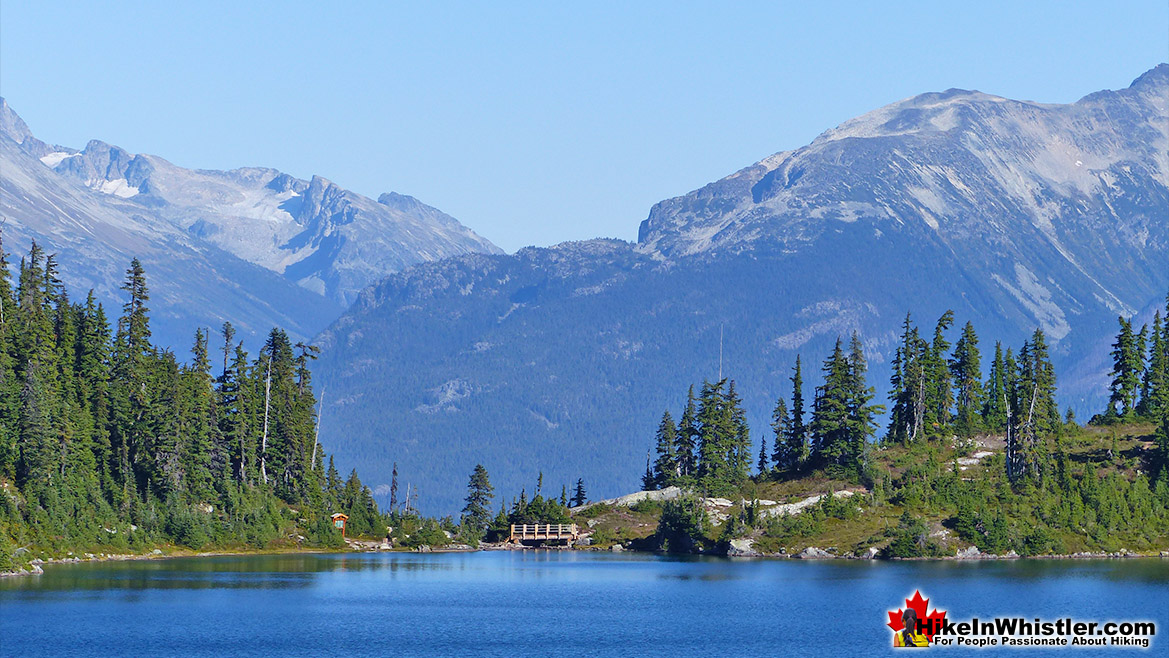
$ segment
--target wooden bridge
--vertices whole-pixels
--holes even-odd
[[[516,543],[524,541],[574,541],[579,538],[579,531],[576,524],[512,524],[510,541]]]

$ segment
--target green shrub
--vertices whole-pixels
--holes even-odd
[[[647,499],[643,499],[632,505],[628,508],[633,512],[651,514],[659,514],[662,512],[663,506],[661,502]]]
[[[883,553],[884,557],[915,557],[938,556],[942,555],[942,549],[938,544],[930,539],[928,526],[922,521],[906,511],[902,516],[896,529],[892,530],[890,534],[893,540],[885,549]]]
[[[705,539],[708,523],[706,512],[700,500],[694,497],[687,496],[665,502],[657,530],[655,535],[662,550],[673,552],[693,552]]]
[[[596,518],[614,510],[613,506],[607,503],[598,503],[590,506],[585,509],[573,514],[573,519],[582,519],[586,520]]]

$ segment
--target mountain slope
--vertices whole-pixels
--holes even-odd
[[[156,315],[173,316],[181,337],[162,332],[163,343],[184,347],[196,323],[216,325],[229,318],[248,334],[262,333],[276,323],[300,337],[310,337],[337,316],[367,284],[415,263],[468,252],[500,253],[498,248],[438,210],[403,195],[386,194],[380,203],[343,189],[319,176],[305,182],[272,169],[251,168],[228,171],[188,170],[152,155],[134,155],[95,139],[81,151],[49,145],[36,139],[18,115],[0,98],[0,147],[3,159],[3,210],[7,250],[21,252],[33,238],[60,252],[67,278],[94,286],[104,300],[114,300],[122,271],[134,254],[142,257],[161,294],[154,301]]]
[[[1137,79],[1128,89],[1093,94],[1071,105],[1039,105],[957,90],[904,100],[830,130],[805,148],[780,153],[693,193],[657,204],[641,227],[638,244],[598,241],[522,251],[511,257],[466,256],[412,268],[373,287],[321,337],[326,348],[318,374],[329,393],[321,436],[346,466],[359,461],[373,482],[387,478],[395,460],[404,479],[421,488],[422,505],[448,512],[458,508],[458,493],[475,462],[484,462],[498,488],[514,492],[544,469],[545,482],[566,483],[584,476],[593,496],[619,493],[635,486],[658,418],[667,406],[677,414],[688,384],[718,376],[720,333],[724,338],[722,371],[738,381],[758,447],[776,395],[790,396],[788,377],[797,353],[804,357],[807,398],[819,381],[818,367],[837,335],[860,331],[871,363],[870,381],[883,397],[899,326],[908,310],[927,334],[946,308],[978,328],[986,366],[997,338],[1016,349],[1037,325],[1047,331],[1060,376],[1061,400],[1084,416],[1102,404],[1101,372],[1100,345],[1114,330],[1116,316],[1154,307],[1169,287],[1169,111],[1169,66],[1162,65]]]
[[[1127,90],[1099,92],[1070,105],[1041,105],[959,90],[918,96],[859,117],[821,135],[805,148],[777,154],[696,192],[657,204],[640,227],[639,244],[644,251],[670,256],[761,248],[791,250],[808,248],[826,232],[854,222],[872,227],[875,240],[893,232],[914,233],[957,253],[983,252],[980,258],[966,259],[978,275],[1004,278],[1000,285],[1034,311],[1050,333],[1066,336],[1068,307],[1042,298],[1052,291],[1030,286],[1028,271],[1047,268],[1037,263],[1050,259],[1079,273],[1082,297],[1098,297],[1116,313],[1133,313],[1130,294],[1162,279],[1165,272],[1146,257],[1167,249],[1163,227],[1169,169],[1169,122],[1166,111],[1169,65],[1161,65],[1137,79]]]

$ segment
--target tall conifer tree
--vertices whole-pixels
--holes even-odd
[[[959,436],[970,437],[979,429],[980,421],[979,414],[984,404],[981,380],[981,360],[978,344],[978,338],[971,322],[966,322],[960,338],[956,344],[950,363],[951,374],[954,385],[954,396],[956,405],[955,428]]]

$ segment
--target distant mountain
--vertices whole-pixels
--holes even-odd
[[[779,153],[695,192],[656,204],[634,244],[605,240],[522,250],[513,256],[468,255],[412,267],[363,292],[353,307],[321,336],[324,351],[317,378],[327,389],[321,437],[346,467],[360,463],[366,481],[386,483],[395,460],[403,481],[418,487],[423,508],[452,513],[474,463],[483,462],[498,490],[514,493],[544,470],[545,494],[582,476],[594,498],[635,488],[660,414],[667,406],[677,413],[689,384],[716,377],[720,369],[739,383],[757,447],[777,395],[791,396],[788,377],[797,353],[804,357],[807,397],[819,382],[819,366],[837,335],[860,331],[870,360],[870,381],[883,397],[898,329],[908,310],[927,334],[946,308],[978,328],[986,367],[996,338],[1015,348],[1039,325],[1053,342],[1062,400],[1084,416],[1103,404],[1104,351],[1118,315],[1140,312],[1162,301],[1169,284],[1169,67],[1160,65],[1123,90],[1099,92],[1070,105],[1046,105],[957,90],[911,98],[845,123],[798,150]]]
[[[279,323],[300,337],[311,337],[342,311],[366,285],[415,263],[471,252],[502,253],[499,249],[447,215],[408,196],[389,193],[377,201],[343,189],[317,175],[307,182],[272,169],[250,168],[222,171],[184,169],[154,155],[136,155],[96,140],[80,151],[40,142],[4,100],[0,98],[0,155],[4,162],[0,210],[4,216],[5,248],[19,254],[33,238],[60,253],[69,280],[84,280],[108,300],[115,298],[122,271],[132,256],[142,256],[151,279],[163,293],[152,304],[163,325],[172,318],[182,347],[197,324],[217,324],[228,318],[254,334]],[[162,329],[167,343],[175,340]]]

